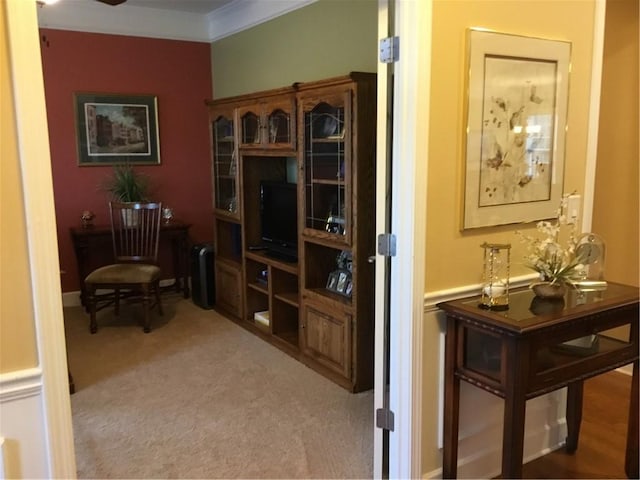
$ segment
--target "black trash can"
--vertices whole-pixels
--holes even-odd
[[[190,260],[191,266],[191,283],[192,299],[194,303],[204,309],[212,309],[215,303],[215,281],[213,265],[214,261],[214,252],[213,245],[209,243],[194,245],[191,250],[191,256]]]

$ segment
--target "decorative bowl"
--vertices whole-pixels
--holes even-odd
[[[530,288],[534,293],[537,297],[544,298],[554,299],[563,298],[565,294],[567,289],[566,284],[562,283],[541,282],[537,282],[530,285]]]

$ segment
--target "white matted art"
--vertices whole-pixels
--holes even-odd
[[[543,39],[500,33],[475,28],[468,31],[468,89],[463,229],[467,229],[532,221],[555,217],[563,190],[565,139],[571,48],[570,42]]]

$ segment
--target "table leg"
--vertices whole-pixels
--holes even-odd
[[[183,292],[183,298],[189,298],[189,287],[188,280],[189,262],[187,233],[185,231],[184,233],[180,233],[172,237],[173,270],[175,277],[175,282],[174,286],[177,293]]]
[[[186,230],[181,237],[180,241],[181,263],[182,263],[181,268],[182,283],[183,295],[184,298],[189,298],[190,294],[188,276],[189,278],[189,263],[188,236]]]
[[[505,388],[502,457],[502,478],[522,478],[523,449],[524,441],[526,404],[526,395],[527,383],[525,379],[529,378],[529,373],[531,353],[529,345],[512,338],[505,339],[506,353],[502,355],[505,372]]]
[[[78,275],[80,286],[80,301],[82,306],[87,307],[86,298],[86,290],[84,280],[88,273],[86,267],[88,247],[88,242],[83,239],[79,239],[73,238],[74,249],[76,258]]]
[[[455,479],[457,475],[458,440],[459,422],[460,380],[455,374],[455,361],[457,338],[456,325],[454,319],[448,319],[445,347],[445,372],[443,426],[443,479]]]
[[[639,430],[638,416],[639,402],[639,389],[638,378],[639,362],[637,359],[633,364],[633,371],[628,425],[625,461],[625,470],[627,477],[635,479],[639,478],[639,446],[638,442]],[[637,336],[637,329],[635,333]]]
[[[182,271],[182,264],[181,239],[181,235],[173,235],[171,239],[172,252],[173,266],[173,271],[175,279],[174,284],[175,290],[178,294],[181,289],[181,284],[183,280]]]
[[[524,395],[515,395],[508,396],[505,400],[503,427],[502,469],[502,478],[508,479],[518,478],[522,478],[523,451],[525,424],[526,402]]]
[[[565,447],[567,453],[573,453],[577,450],[581,424],[583,403],[583,381],[578,381],[568,385],[567,392],[566,417],[567,425],[567,435]]]

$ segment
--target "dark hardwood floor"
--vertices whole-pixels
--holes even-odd
[[[558,479],[596,478],[600,479],[617,478],[626,478],[624,468],[631,376],[614,371],[587,380],[584,384],[583,415],[578,447],[574,454],[567,454],[562,448],[524,465],[523,470],[523,478]]]

